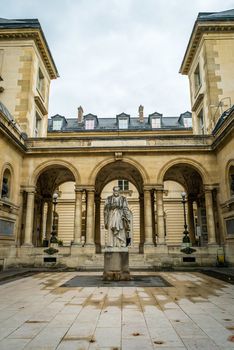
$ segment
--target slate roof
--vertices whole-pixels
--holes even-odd
[[[232,9],[228,10],[219,12],[200,12],[198,15],[197,20],[200,21],[226,21],[233,20],[234,18],[234,9]]]
[[[94,115],[88,114],[87,117],[94,116],[92,117],[97,118],[97,123],[94,130],[85,130],[85,122],[79,124],[77,118],[66,118],[58,114],[52,117],[48,121],[48,132],[56,132],[60,131],[60,130],[53,130],[52,125],[53,119],[56,118],[57,120],[61,118],[63,119],[63,126],[62,124],[61,132],[89,131],[119,130],[118,125],[117,118],[98,118]],[[161,129],[184,129],[185,127],[183,121],[183,117],[189,118],[193,117],[190,112],[186,112],[177,117],[160,117],[161,121]],[[149,118],[150,116],[144,118],[144,122],[140,122],[138,117],[129,117],[129,124],[128,129],[120,129],[123,130],[152,130],[151,124]],[[117,116],[125,115],[126,114],[121,114]],[[86,116],[84,116],[85,121]]]
[[[213,134],[215,134],[220,128],[224,122],[234,111],[234,104],[232,107],[227,110],[222,114],[218,120],[212,133]]]
[[[14,118],[10,113],[3,103],[0,101],[0,110],[5,116],[9,121],[14,121]]]

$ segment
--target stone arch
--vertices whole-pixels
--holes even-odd
[[[112,158],[107,161],[100,163],[98,169],[93,174],[93,182],[95,186],[95,194],[96,192],[95,200],[96,204],[95,219],[96,222],[95,227],[95,241],[98,253],[100,250],[101,244],[104,231],[101,232],[100,221],[101,223],[101,216],[103,212],[103,207],[106,197],[101,197],[104,187],[113,181],[118,180],[126,180],[130,182],[136,188],[134,203],[138,206],[139,210],[138,218],[135,219],[136,227],[140,227],[139,228],[135,236],[139,251],[142,252],[143,245],[144,239],[144,200],[143,191],[144,179],[146,182],[146,175],[143,180],[142,171],[141,173],[139,169],[134,162],[126,160],[116,160]],[[127,193],[122,194],[127,197],[130,203],[131,199],[131,195],[130,193],[129,198]],[[112,188],[109,193],[112,194]],[[134,243],[134,239],[132,236],[132,240]]]
[[[94,184],[95,184],[96,180],[97,177],[102,168],[103,168],[109,164],[111,164],[117,162],[121,162],[129,164],[137,169],[140,174],[142,178],[144,184],[149,182],[149,177],[145,170],[140,164],[141,163],[137,162],[136,161],[129,158],[124,158],[120,160],[117,160],[113,157],[112,157],[97,164],[95,168],[91,173],[89,177],[89,183]]]
[[[76,185],[80,184],[80,176],[78,170],[70,163],[66,161],[62,160],[49,160],[51,161],[46,161],[37,166],[29,180],[30,181],[29,185],[35,186],[40,175],[46,170],[54,166],[62,166],[66,168],[73,174],[75,181]]]
[[[176,165],[187,165],[193,168],[197,171],[200,176],[201,176],[203,183],[207,184],[211,181],[209,181],[209,176],[207,172],[200,163],[196,162],[196,161],[186,158],[177,158],[176,160],[168,161],[161,169],[158,175],[157,179],[157,183],[159,184],[163,184],[164,178],[167,171],[172,167]]]

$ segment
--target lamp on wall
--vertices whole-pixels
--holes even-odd
[[[182,242],[183,242],[183,245],[185,248],[190,246],[190,242],[189,233],[187,228],[188,226],[187,227],[186,212],[185,206],[186,200],[186,193],[184,192],[181,193],[182,199],[183,208],[184,218],[184,230],[183,234],[184,234]]]
[[[186,193],[184,192],[181,193],[183,207],[184,219],[184,230],[183,234],[184,234],[182,241],[182,247],[181,252],[186,254],[190,254],[196,251],[196,249],[190,247],[191,244],[190,243],[189,232],[187,228],[188,228],[187,224],[186,215],[185,202],[186,204]]]
[[[53,206],[54,204],[53,211],[53,218],[52,229],[50,243],[58,243],[57,235],[56,224],[56,206],[57,204],[58,194],[56,191],[53,195]]]

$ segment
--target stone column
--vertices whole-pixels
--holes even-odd
[[[144,213],[145,237],[145,245],[153,245],[153,238],[152,219],[152,208],[151,203],[152,205],[151,196],[151,190],[147,188],[144,188]]]
[[[157,227],[158,239],[157,243],[160,244],[165,244],[165,236],[164,219],[164,215],[163,196],[163,189],[157,189],[156,192],[156,197],[157,215]]]
[[[101,229],[100,225],[101,219],[100,215],[101,203],[101,198],[99,194],[95,196],[95,238],[96,252],[101,253]]]
[[[192,198],[188,198],[188,226],[190,242],[193,244],[195,244],[196,241],[195,236],[194,217],[193,208],[193,202]]]
[[[19,246],[21,245],[22,229],[22,225],[23,209],[24,199],[23,201],[24,192],[21,188],[20,190],[19,199],[19,210],[18,219],[16,223],[16,230],[15,228],[16,236],[16,245]]]
[[[79,188],[76,185],[75,192],[75,205],[74,224],[74,245],[81,244],[82,225],[82,195],[83,189]]]
[[[87,199],[86,222],[86,245],[94,245],[94,222],[95,218],[94,217],[95,213],[94,206],[94,198],[95,192],[94,188],[89,188],[85,191],[87,191]]]
[[[33,246],[32,242],[33,224],[34,205],[35,195],[35,188],[31,188],[26,190],[27,194],[27,201],[26,218],[25,229],[24,246]]]
[[[219,228],[220,243],[223,244],[225,241],[225,236],[224,231],[225,233],[223,217],[222,215],[221,204],[222,203],[221,198],[220,188],[218,186],[216,189],[217,211],[218,210]]]
[[[205,195],[206,213],[207,222],[208,238],[208,244],[217,244],[216,240],[215,229],[215,223],[214,218],[213,205],[212,190],[208,188],[205,188]]]
[[[46,226],[46,239],[50,241],[52,229],[52,219],[53,209],[53,205],[52,200],[51,200],[47,202],[47,209]]]

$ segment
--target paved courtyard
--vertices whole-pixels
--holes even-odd
[[[136,350],[159,349],[168,350],[197,349],[223,350],[234,349],[234,317],[234,286],[198,273],[171,272],[153,273],[161,276],[173,286],[169,287],[59,287],[77,275],[96,275],[91,273],[66,272],[62,273],[41,273],[0,285],[0,349],[38,349],[79,350],[109,349]]]

